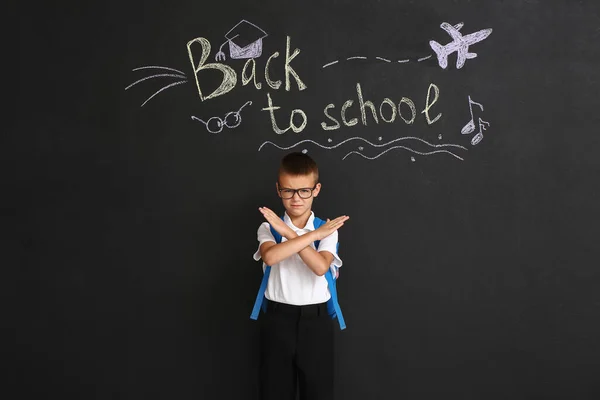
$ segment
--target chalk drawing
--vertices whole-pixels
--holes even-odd
[[[326,146],[309,139],[302,140],[288,147],[281,147],[270,141],[267,141],[260,145],[257,151],[261,151],[263,147],[269,144],[281,150],[288,150],[304,143],[312,143],[326,150],[331,150],[341,146],[344,144],[353,140],[360,140],[374,147],[384,147],[397,142],[405,140],[416,140],[436,149],[449,147],[463,150],[467,150],[466,147],[456,144],[433,144],[420,138],[412,136],[407,136],[395,139],[383,144],[376,144],[371,142],[366,139],[357,136],[345,140],[333,146]],[[424,155],[435,154],[441,152],[449,153],[462,160],[462,158],[451,152],[446,150],[441,151],[436,151],[428,153],[417,153]]]
[[[193,68],[196,85],[200,99],[203,101],[222,95],[229,92],[236,86],[237,80],[237,75],[234,69],[227,65],[220,63],[205,63],[208,59],[211,49],[210,43],[206,38],[198,37],[188,42],[187,45],[189,59]],[[203,95],[198,78],[198,74],[200,71],[207,69],[214,69],[220,71],[223,75],[223,76],[220,86],[208,95]],[[200,45],[202,51],[198,65],[196,63],[192,49],[193,44]]]
[[[472,59],[477,57],[476,53],[469,52],[469,46],[479,42],[488,37],[492,32],[491,28],[481,30],[464,36],[459,32],[464,24],[462,22],[454,26],[453,26],[446,22],[444,22],[439,26],[448,33],[452,37],[453,41],[443,46],[439,43],[433,40],[429,42],[430,46],[437,55],[439,66],[444,69],[446,69],[448,65],[447,56],[454,52],[457,52],[456,68],[459,69],[463,67],[467,59]]]
[[[474,118],[473,114],[472,105],[476,105],[479,106],[482,111],[484,110],[483,105],[479,103],[472,101],[470,95],[468,96],[469,108],[471,118],[467,124],[461,129],[461,134],[471,134],[475,129]]]
[[[488,129],[486,128],[488,128],[490,124],[488,122],[484,121],[480,118],[478,118],[479,126],[479,132],[472,138],[471,143],[473,145],[477,145],[483,138],[483,131]]]
[[[352,56],[345,59],[340,61],[365,60],[368,60],[369,58],[365,56]],[[378,56],[375,56],[374,59],[378,61],[386,62],[387,63],[391,63],[392,61],[391,59]],[[323,65],[322,67],[323,69],[339,63],[340,60],[335,60],[330,62]],[[420,62],[426,60],[432,57],[432,55],[427,55],[429,56],[421,57],[413,61]],[[411,61],[410,59],[401,59],[396,61],[398,63],[407,63]]]
[[[236,128],[241,124],[242,120],[240,112],[245,106],[253,104],[251,101],[248,101],[243,105],[238,110],[227,113],[223,119],[215,116],[205,121],[195,116],[191,116],[191,119],[198,121],[204,124],[208,132],[216,134],[221,132],[224,126],[231,129]],[[213,127],[214,124],[217,127]]]
[[[463,67],[467,59],[472,59],[477,57],[477,53],[469,52],[469,46],[473,45],[487,38],[492,32],[491,28],[485,29],[463,36],[460,30],[464,24],[462,22],[453,26],[446,22],[444,22],[439,26],[448,33],[453,40],[449,44],[443,45],[433,40],[428,41],[430,46],[437,56],[439,66],[446,69],[448,65],[447,56],[457,51],[457,57],[456,68],[459,69]],[[352,56],[345,59],[346,61],[357,60],[368,60],[367,56]],[[391,58],[378,56],[374,56],[375,60],[391,63]],[[421,62],[427,60],[432,57],[432,54],[415,59],[416,62]],[[322,66],[323,69],[336,64],[341,60],[335,60]],[[396,63],[407,63],[411,61],[410,59],[398,59]]]
[[[341,160],[345,160],[349,156],[353,154],[357,154],[366,159],[373,160],[378,158],[384,154],[392,150],[397,149],[403,149],[417,154],[426,156],[429,155],[441,153],[447,153],[460,160],[463,161],[463,158],[449,151],[445,150],[439,150],[428,152],[420,152],[404,146],[394,146],[385,150],[381,153],[376,156],[372,157],[368,157],[361,153],[356,151],[352,151],[346,154]],[[415,161],[413,156],[410,160]]]
[[[260,151],[265,145],[269,144],[281,150],[288,150],[303,143],[312,143],[324,149],[330,150],[338,147],[350,141],[356,140],[360,140],[374,147],[384,147],[396,142],[407,140],[416,140],[436,149],[443,148],[452,148],[461,149],[467,151],[467,148],[463,146],[455,144],[432,144],[420,138],[414,137],[403,137],[395,139],[383,144],[376,144],[360,137],[353,137],[331,146],[326,146],[309,139],[300,141],[291,146],[285,147],[281,147],[270,141],[263,142],[257,151]],[[395,146],[388,149],[377,156],[372,158],[366,157],[364,158],[375,159],[390,150],[396,148],[402,148],[417,154],[424,155],[430,155],[440,153],[447,153],[463,161],[461,157],[448,150],[437,150],[425,153],[416,151],[404,146]],[[351,154],[358,153],[354,151],[347,154],[343,159],[344,159]],[[358,150],[365,150],[362,146]]]
[[[161,69],[168,70],[172,71],[177,72],[185,76],[185,73],[179,70],[173,68],[161,66],[145,66],[141,67],[135,68],[131,71],[135,71],[145,69]]]
[[[256,25],[251,23],[246,20],[242,20],[237,24],[228,32],[225,35],[226,40],[220,47],[215,57],[215,61],[223,61],[226,59],[225,54],[222,49],[227,44],[229,44],[229,48],[230,58],[235,59],[247,59],[260,57],[262,53],[262,39],[268,36],[266,32]]]
[[[323,66],[322,68],[326,68],[327,67],[335,64],[339,62],[339,60],[335,60],[337,61],[334,61],[324,65]]]
[[[384,147],[390,144],[394,143],[398,141],[409,140],[416,140],[421,142],[431,147],[438,148],[449,147],[458,148],[464,150],[469,150],[465,147],[460,145],[454,144],[433,144],[428,142],[423,139],[416,137],[409,136],[411,137],[400,137],[383,144],[376,144],[369,141],[361,137],[355,137],[349,138],[335,145],[331,146],[325,146],[318,143],[312,140],[308,139],[302,140],[290,146],[286,147],[281,147],[270,141],[264,141],[258,149],[259,152],[265,145],[269,144],[273,146],[282,150],[288,150],[299,145],[303,143],[309,142],[314,144],[324,149],[330,150],[338,147],[350,141],[355,140],[360,140],[364,142],[369,144],[374,147]]]
[[[474,101],[473,102],[469,94],[468,99],[469,105],[469,109],[471,117],[467,124],[465,124],[461,130],[461,134],[465,135],[470,134],[474,132],[476,127],[474,122],[473,105],[479,106],[482,112],[484,110],[483,105]],[[473,137],[471,141],[472,145],[478,144],[483,138],[483,131],[487,129],[490,125],[488,121],[483,121],[479,116],[478,121],[479,132]]]
[[[177,74],[167,73],[157,74],[151,75],[140,79],[125,87],[125,91],[140,83],[150,79],[165,78],[167,77],[172,78],[177,78],[181,80],[170,84],[163,87],[157,91],[142,103],[140,107],[142,107],[150,100],[163,91],[167,89],[187,82],[187,78],[185,74],[181,71],[173,68],[161,66],[143,66],[132,69],[132,71],[137,71],[147,69],[158,69],[171,71],[179,73]]]
[[[160,93],[165,90],[174,86],[182,84],[187,82],[187,80],[185,81],[181,81],[173,83],[162,88],[156,92],[145,101],[141,105],[142,108],[147,102]]]
[[[146,80],[151,79],[162,77],[174,77],[184,79],[187,77],[175,74],[157,74],[155,75],[150,76],[140,79],[126,87],[125,90],[127,90],[133,86]]]

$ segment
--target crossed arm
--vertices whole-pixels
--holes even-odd
[[[260,247],[261,257],[266,264],[271,266],[276,264],[284,259],[297,253],[308,267],[318,276],[322,276],[326,274],[334,258],[333,254],[328,251],[324,251],[318,252],[309,245],[313,242],[325,238],[341,227],[350,218],[347,216],[341,216],[333,220],[329,220],[319,228],[303,235],[299,235],[282,221],[274,212],[264,206],[259,209],[269,224],[288,241],[277,244],[271,241],[263,243]]]

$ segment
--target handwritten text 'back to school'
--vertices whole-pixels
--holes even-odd
[[[406,124],[412,124],[417,117],[417,108],[414,102],[408,97],[402,97],[397,104],[388,98],[384,98],[378,107],[371,101],[364,100],[360,83],[356,83],[357,106],[353,100],[347,100],[337,112],[335,104],[327,104],[323,110],[326,121],[321,122],[322,129],[328,131],[339,129],[343,125],[349,127],[359,124],[358,115],[363,125],[367,125],[367,110],[369,110],[374,121],[378,124],[380,119],[387,123],[392,123],[398,118],[402,119]],[[207,63],[211,50],[210,42],[206,38],[199,37],[188,42],[187,46],[189,58],[193,68],[197,90],[201,100],[204,101],[227,94],[237,86],[238,80],[237,74],[233,68],[223,63]],[[306,126],[308,119],[306,113],[300,109],[292,110],[287,120],[275,112],[281,108],[275,105],[271,94],[267,92],[267,107],[261,109],[269,113],[273,131],[279,135],[291,130],[296,133],[302,132]],[[304,91],[307,87],[291,64],[294,59],[301,51],[296,48],[290,55],[290,36],[286,40],[286,49],[284,66],[285,80],[285,91],[291,91],[291,77],[295,81],[299,91]],[[426,101],[421,112],[428,124],[434,124],[441,116],[441,112],[431,118],[432,108],[439,98],[439,89],[435,84],[431,83],[428,88]],[[203,93],[198,77],[205,70],[215,70],[222,73],[222,81],[218,88],[208,95]],[[258,81],[256,75],[256,62],[254,58],[250,58],[245,63],[241,72],[242,87],[252,83],[256,89],[262,89],[262,82]],[[267,59],[264,68],[264,80],[271,89],[278,90],[283,83],[279,80],[272,80],[269,73],[272,61],[279,57],[280,53],[276,51]],[[198,44],[201,50],[198,61],[198,52],[194,53],[193,48],[198,49]],[[295,116],[299,117],[302,122],[298,124],[298,120]]]

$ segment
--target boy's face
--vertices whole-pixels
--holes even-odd
[[[279,175],[279,180],[276,185],[278,194],[282,201],[286,210],[290,216],[300,216],[311,210],[313,199],[320,193],[321,184],[315,182],[314,174],[306,175],[291,175],[283,173]],[[305,189],[299,191],[293,192],[289,189]],[[293,194],[292,198],[285,198],[289,196]]]

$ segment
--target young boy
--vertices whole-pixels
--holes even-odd
[[[348,220],[349,216],[341,216],[333,220],[329,220],[318,229],[314,229],[314,214],[311,210],[313,201],[319,194],[321,187],[317,165],[311,157],[302,153],[290,153],[281,160],[276,188],[285,208],[284,220],[265,206],[258,208],[266,220],[258,229],[259,250],[254,255],[255,260],[263,260],[263,270],[267,264],[271,269],[265,294],[267,301],[267,313],[260,315],[260,400],[295,400],[297,387],[302,400],[333,400],[333,332],[334,322],[327,312],[327,301],[331,298],[325,274],[331,267],[334,278],[342,262],[337,253],[338,229]],[[278,245],[270,230],[270,225],[283,237]],[[312,243],[320,239],[318,250]]]

